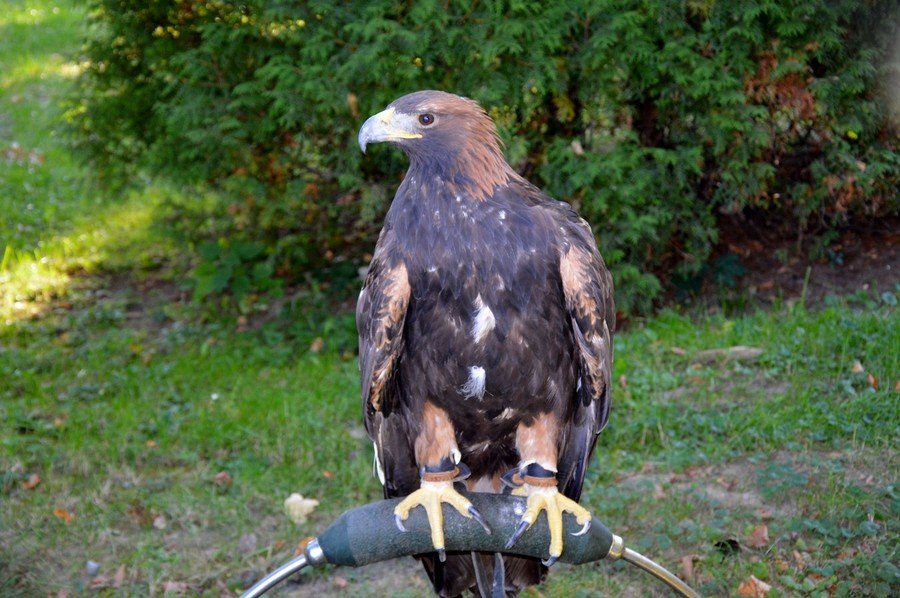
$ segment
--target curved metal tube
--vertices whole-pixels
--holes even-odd
[[[301,554],[268,574],[254,585],[242,595],[242,598],[258,598],[278,584],[308,566],[309,562],[305,554]]]
[[[621,558],[647,572],[664,582],[681,595],[687,598],[700,598],[700,595],[692,589],[682,580],[660,565],[637,552],[627,548],[625,548]]]
[[[346,511],[316,539],[308,543],[305,553],[288,562],[266,576],[245,593],[242,598],[257,598],[277,584],[306,567],[327,563],[335,565],[359,566],[404,556],[433,552],[428,521],[422,509],[414,510],[404,525],[409,532],[401,532],[394,525],[393,508],[403,499],[391,499],[368,504]],[[520,539],[512,549],[505,549],[505,542],[514,532],[525,509],[525,499],[521,497],[475,493],[467,496],[484,517],[492,530],[490,534],[472,520],[464,517],[448,506],[444,506],[444,523],[447,552],[498,552],[545,559],[550,537],[545,518],[541,517]],[[573,518],[565,518],[565,546],[560,561],[575,564],[582,564],[608,558],[621,558],[650,573],[684,596],[692,598],[699,596],[682,581],[657,563],[625,547],[622,539],[614,535],[598,519],[593,519],[588,533],[578,536],[572,535],[580,529]]]

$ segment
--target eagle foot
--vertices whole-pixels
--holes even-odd
[[[442,503],[449,504],[465,517],[476,520],[484,529],[487,534],[492,534],[491,529],[484,518],[471,502],[454,488],[452,479],[439,481],[430,481],[423,478],[420,488],[409,495],[394,508],[395,525],[403,532],[407,531],[402,522],[407,519],[411,510],[417,506],[421,506],[425,509],[431,531],[432,544],[442,562],[446,560],[443,520]]]
[[[563,546],[563,513],[568,512],[574,514],[577,521],[583,528],[572,535],[582,535],[588,531],[592,517],[588,510],[559,492],[556,485],[554,476],[552,487],[547,481],[546,475],[541,477],[539,484],[530,483],[537,480],[525,474],[522,486],[512,493],[527,495],[526,510],[521,519],[518,527],[507,543],[505,548],[510,549],[533,524],[541,511],[546,511],[550,535],[549,558],[543,561],[544,565],[548,567],[555,563],[562,554]]]

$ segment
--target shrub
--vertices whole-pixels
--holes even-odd
[[[698,275],[717,241],[717,222],[723,214],[741,214],[767,226],[801,232],[896,211],[900,166],[896,152],[897,130],[879,84],[888,71],[887,44],[899,34],[888,1],[813,0],[742,2],[651,0],[576,0],[556,2],[267,2],[94,0],[96,33],[86,48],[88,66],[80,80],[80,96],[72,113],[80,145],[106,175],[145,169],[188,182],[206,181],[222,190],[223,236],[264,246],[263,257],[280,276],[291,278],[340,260],[362,261],[405,165],[400,152],[377,149],[362,163],[354,136],[363,119],[402,93],[425,88],[445,89],[478,99],[498,122],[511,163],[552,195],[574,203],[591,222],[616,278],[619,304],[627,311],[645,311],[671,278]]]

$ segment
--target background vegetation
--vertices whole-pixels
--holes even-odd
[[[71,115],[82,147],[104,175],[153,171],[189,183],[211,183],[223,193],[205,211],[189,203],[186,237],[196,244],[213,241],[199,253],[204,265],[195,272],[199,295],[267,286],[271,276],[295,281],[304,272],[350,263],[362,263],[406,163],[397,150],[377,150],[363,162],[354,142],[361,120],[403,93],[424,88],[446,89],[479,99],[499,124],[513,165],[550,194],[575,204],[593,224],[616,280],[619,306],[626,312],[646,312],[664,285],[691,288],[706,274],[729,263],[710,260],[724,220],[740,228],[776,229],[800,237],[896,212],[900,167],[897,156],[897,120],[889,116],[886,80],[898,63],[889,59],[889,42],[900,36],[893,2],[839,0],[734,2],[662,0],[569,0],[561,2],[262,2],[202,2],[94,0],[94,28]]]
[[[316,222],[375,222],[404,164],[388,149],[359,165],[351,140],[359,120],[390,99],[356,90],[359,116],[334,117],[342,133],[323,138],[319,156],[355,161],[346,167],[315,163],[314,168],[376,180],[381,186],[346,182],[347,196],[337,191],[345,182],[314,178],[322,202],[285,193],[254,176],[195,174],[168,165],[144,140],[106,137],[108,163],[87,167],[68,143],[72,125],[90,117],[71,102],[91,78],[82,40],[111,31],[76,0],[12,0],[0,12],[0,423],[0,595],[232,596],[293,555],[299,538],[321,532],[342,510],[381,496],[360,417],[352,314],[326,285],[313,279],[279,300],[277,286],[318,263],[328,266],[320,280],[355,277],[354,254],[366,251],[367,228],[333,224],[339,235],[359,234],[360,248],[339,236],[332,245],[309,243],[309,256],[280,271],[300,241],[280,246],[260,224],[269,209],[284,215],[283,233],[320,234]],[[896,268],[849,283],[814,304],[806,294],[822,271],[846,280],[852,272],[835,260],[816,271],[796,295],[786,289],[767,311],[724,309],[714,295],[701,313],[674,306],[632,323],[616,337],[614,413],[590,469],[583,502],[634,546],[687,579],[705,595],[776,596],[900,595],[898,465],[900,325]],[[427,591],[424,574],[410,558],[380,566],[316,571],[286,589],[292,595],[421,596]],[[665,595],[657,582],[629,567],[603,562],[579,568],[557,566],[548,584],[526,596]],[[101,95],[121,103],[98,124],[120,128],[146,97],[98,87],[86,96],[92,111]],[[287,519],[281,503],[293,491],[322,501],[308,521],[298,526]],[[242,283],[249,289],[234,310],[208,299],[198,308],[205,272],[212,272],[231,306]],[[137,162],[129,189],[96,184],[97,178],[112,182],[129,145]],[[510,155],[535,178],[547,165],[527,161],[525,147],[510,143]],[[745,344],[763,350],[755,359],[731,359],[728,347]],[[350,104],[312,103],[304,112],[349,110]],[[145,125],[162,122],[174,105],[144,115]],[[583,136],[580,160],[599,161]],[[311,221],[288,216],[287,210],[315,210]],[[251,165],[259,149],[233,149]],[[524,128],[515,134],[539,140],[538,129]],[[197,104],[197,119],[219,106]],[[328,143],[346,139],[347,150],[328,149]],[[169,4],[143,3],[147,15]],[[510,92],[497,102],[532,96]],[[402,58],[411,78],[421,71]],[[861,144],[875,144],[856,128]],[[373,18],[382,32],[393,26]]]

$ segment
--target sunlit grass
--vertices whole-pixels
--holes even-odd
[[[150,230],[157,216],[157,209],[161,195],[152,191],[134,195],[126,202],[101,209],[91,216],[83,216],[69,233],[41,240],[35,249],[18,251],[8,244],[0,262],[0,321],[5,320],[8,325],[15,319],[34,316],[42,311],[50,301],[64,295],[74,276],[81,277],[92,274],[99,268],[114,269],[120,264],[135,259],[128,251],[145,251]],[[161,251],[165,246],[165,239],[155,239],[153,251]]]

